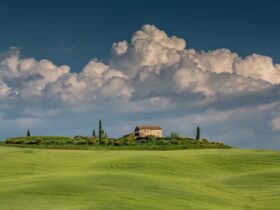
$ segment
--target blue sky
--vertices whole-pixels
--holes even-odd
[[[90,135],[93,128],[97,127],[98,120],[103,118],[103,123],[110,136],[118,137],[132,130],[136,124],[158,124],[162,126],[166,135],[173,131],[189,136],[194,136],[196,126],[200,125],[203,137],[223,141],[237,147],[280,148],[280,57],[279,39],[280,34],[278,9],[280,5],[277,1],[183,1],[175,0],[171,2],[159,1],[53,1],[26,0],[1,2],[0,17],[0,139],[12,136],[24,135],[29,128],[34,135]]]
[[[181,1],[175,0],[171,2],[167,1],[127,1],[123,0],[117,1],[64,1],[44,0],[36,1],[28,0],[26,1],[11,1],[1,2],[0,14],[1,34],[0,51],[5,51],[11,46],[21,47],[23,56],[30,56],[40,59],[44,58],[52,60],[57,64],[69,64],[74,70],[79,71],[93,56],[106,61],[109,55],[111,44],[116,41],[130,38],[131,34],[145,24],[154,24],[161,29],[186,39],[188,47],[200,50],[211,50],[219,48],[228,48],[244,57],[254,52],[272,57],[276,62],[280,62],[279,38],[280,34],[278,9],[280,5],[278,1],[199,1]]]

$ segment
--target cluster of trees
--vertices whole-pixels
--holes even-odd
[[[200,130],[199,125],[196,129],[196,133],[195,138],[182,137],[176,133],[172,132],[170,136],[166,137],[162,137],[148,136],[144,138],[138,138],[134,135],[126,136],[119,138],[109,138],[106,131],[102,128],[102,122],[100,119],[98,126],[98,132],[97,134],[93,128],[92,136],[76,136],[73,138],[69,137],[53,136],[31,136],[30,130],[27,131],[27,137],[22,137],[10,138],[6,140],[5,144],[35,145],[42,145],[43,147],[48,145],[56,147],[56,145],[65,147],[70,146],[71,148],[75,145],[87,145],[120,146],[133,146],[126,148],[131,148],[164,149],[169,148],[174,149],[179,148],[183,149],[192,148],[230,148],[230,147],[220,142],[211,142],[206,139],[201,139],[200,134]]]
[[[106,138],[108,138],[108,136],[107,132],[103,129],[102,125],[102,121],[100,119],[99,121],[98,136],[99,141],[100,140]],[[97,137],[96,134],[95,129],[93,129],[92,136],[94,138],[96,138]]]
[[[103,129],[102,125],[102,121],[100,120],[99,119],[98,135],[98,139],[100,140],[104,139],[108,139],[108,135],[106,131]],[[200,128],[198,125],[196,131],[196,135],[195,139],[197,140],[200,140]],[[177,138],[179,136],[178,133],[172,132],[170,136],[172,138]],[[96,132],[94,128],[92,132],[92,137],[95,139],[97,139]],[[31,133],[29,129],[27,131],[27,135],[25,136],[30,137],[31,135]]]
[[[87,144],[91,145],[95,144],[106,145],[112,145],[116,146],[125,145],[135,145],[139,144],[160,145],[177,144],[175,145],[190,144],[207,144],[209,143],[207,139],[200,140],[200,128],[201,127],[197,126],[196,131],[196,135],[194,139],[190,138],[184,137],[179,136],[178,133],[172,132],[170,136],[171,137],[159,138],[152,136],[148,136],[144,138],[138,138],[135,136],[128,136],[115,139],[116,138],[109,138],[107,133],[102,126],[102,122],[103,121],[99,120],[98,127],[98,133],[97,135],[94,128],[92,131],[92,137],[80,136],[76,136],[73,138],[68,137],[67,141],[61,139],[57,139],[53,140],[52,137],[46,137],[42,139],[42,137],[31,137],[31,133],[30,130],[27,130],[26,139],[22,138],[23,137],[15,139],[17,140],[9,139],[5,143],[12,143],[21,144],[19,143],[28,144],[69,144]]]

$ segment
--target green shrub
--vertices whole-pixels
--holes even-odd
[[[16,139],[14,142],[14,144],[23,144],[24,142],[24,140],[22,139]]]
[[[74,143],[74,139],[71,138],[70,140],[70,138],[66,140],[65,143],[68,144],[73,144]]]
[[[136,137],[134,136],[126,136],[128,137],[123,137],[115,140],[122,142],[123,145],[132,145],[136,144]]]
[[[5,140],[6,145],[7,144],[11,144],[14,143],[13,139],[9,138]]]
[[[101,139],[99,143],[102,145],[108,145],[110,141],[107,139]]]
[[[137,142],[141,144],[145,144],[149,142],[147,139],[139,139]]]
[[[113,144],[115,146],[119,146],[123,145],[123,142],[119,140],[115,140]]]
[[[178,140],[173,139],[175,140],[170,140],[170,143],[175,145],[179,145],[180,143],[180,141]]]
[[[33,140],[35,139],[28,141],[25,142],[25,144],[33,145],[33,144],[37,145],[41,143],[41,141],[42,140],[38,139]]]
[[[131,143],[136,141],[136,137],[134,136],[129,136],[123,139],[125,140],[123,141]]]
[[[208,144],[208,140],[206,139],[202,139],[202,143],[204,144]]]
[[[63,145],[67,142],[56,141],[53,143],[56,145]]]
[[[84,145],[88,144],[88,140],[84,139],[80,139],[80,140],[75,141],[75,144],[80,145]]]
[[[171,136],[170,134],[171,139],[175,139],[179,137],[179,134],[175,132],[171,132]]]
[[[88,144],[91,145],[95,145],[97,141],[96,142],[96,138],[92,138],[88,139]]]
[[[50,145],[55,144],[55,141],[53,140],[47,140],[49,141],[44,141],[44,144]]]
[[[157,143],[159,145],[168,145],[170,143],[166,140],[158,140]]]

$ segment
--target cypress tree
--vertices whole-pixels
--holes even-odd
[[[99,140],[103,139],[102,138],[102,133],[103,129],[102,128],[102,122],[103,121],[99,120]]]
[[[105,137],[105,132],[103,128],[101,134],[102,138]]]
[[[95,137],[96,137],[95,129],[93,129],[93,131],[92,136]]]
[[[196,140],[199,140],[200,138],[200,130],[199,126],[197,126],[196,135]]]
[[[30,137],[31,135],[30,131],[28,129],[27,133],[27,137]]]

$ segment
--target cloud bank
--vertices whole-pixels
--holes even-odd
[[[163,31],[152,25],[144,25],[140,30],[134,33],[130,41],[125,40],[112,44],[111,55],[106,63],[93,58],[80,72],[71,72],[70,67],[66,65],[58,66],[48,60],[36,60],[32,58],[21,58],[19,49],[13,47],[8,51],[0,55],[0,131],[4,137],[18,134],[29,127],[44,134],[59,134],[72,135],[78,132],[88,132],[99,118],[105,119],[112,134],[116,136],[129,131],[138,123],[153,123],[160,124],[165,128],[167,136],[172,131],[176,131],[186,135],[193,135],[196,125],[200,125],[206,137],[222,140],[235,146],[250,147],[280,148],[280,115],[279,104],[280,64],[274,64],[271,58],[263,55],[253,54],[243,58],[228,49],[219,49],[212,51],[197,51],[193,49],[188,49],[186,41],[175,36],[169,36]],[[16,130],[8,129],[12,127]]]

